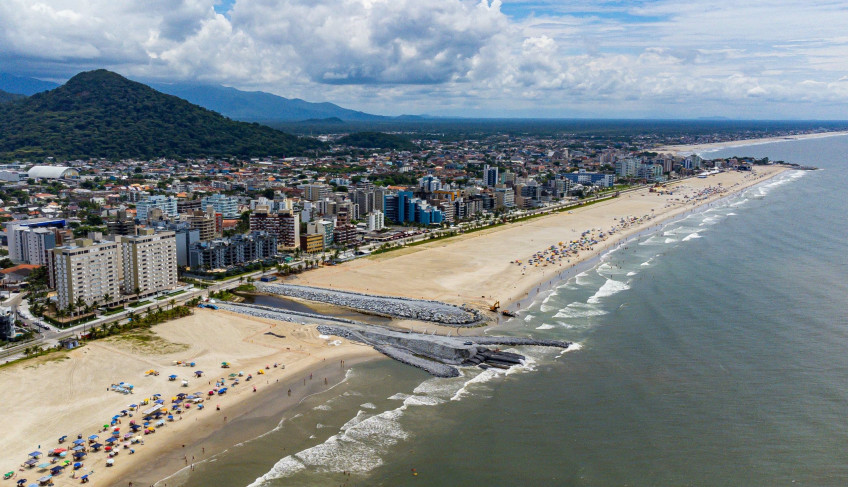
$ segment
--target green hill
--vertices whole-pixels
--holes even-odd
[[[337,143],[341,145],[345,145],[353,147],[371,149],[413,150],[417,148],[412,142],[405,138],[400,136],[379,132],[355,132],[338,139]]]
[[[324,147],[322,143],[313,139],[299,138],[262,125],[237,122],[173,96],[165,94],[106,70],[79,73],[59,88],[34,95],[17,103],[4,105],[0,112],[0,158],[38,158],[49,156],[60,158],[106,157],[111,158],[153,158],[165,156],[293,156]]]
[[[25,98],[25,96],[20,94],[10,93],[0,90],[0,103],[4,103],[20,99]]]

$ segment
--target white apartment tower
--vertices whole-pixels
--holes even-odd
[[[136,294],[136,289],[141,296],[149,295],[157,292],[174,288],[177,284],[177,263],[176,240],[175,232],[167,231],[156,233],[151,229],[145,229],[139,236],[120,236],[120,242],[122,258],[123,290],[125,294]]]
[[[53,249],[52,282],[54,282],[57,290],[59,308],[66,309],[72,302],[75,306],[80,299],[87,305],[97,302],[105,305],[105,296],[109,296],[110,302],[118,299],[121,293],[120,283],[121,279],[121,255],[119,243],[110,241],[96,242],[90,239],[77,239],[74,244]]]

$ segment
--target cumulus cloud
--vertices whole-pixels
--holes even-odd
[[[506,114],[532,115],[543,107],[545,116],[570,115],[574,106],[600,115],[670,113],[710,106],[756,106],[764,116],[803,114],[797,103],[826,103],[836,115],[846,108],[848,38],[840,29],[848,23],[848,12],[837,2],[695,0],[638,2],[534,0],[530,2],[481,0],[236,0],[225,14],[216,12],[219,0],[5,0],[0,3],[0,60],[3,70],[50,78],[67,77],[83,69],[107,67],[139,79],[207,81],[320,101],[327,99],[352,107],[385,113],[416,112],[493,115]]]

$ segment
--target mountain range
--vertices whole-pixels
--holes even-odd
[[[152,158],[165,156],[186,157],[211,156],[295,156],[322,148],[324,144],[314,139],[300,138],[260,124],[234,121],[212,111],[105,70],[97,70],[78,74],[57,88],[20,99],[0,104],[0,158],[40,158],[50,156],[61,158]]]
[[[299,99],[291,99],[259,91],[245,91],[219,85],[195,83],[168,83],[156,82],[148,85],[161,92],[179,97],[190,102],[221,114],[234,120],[253,122],[287,122],[312,121],[336,118],[345,122],[391,121],[393,117],[381,116],[344,108],[330,102],[314,103]],[[20,94],[28,96],[56,88],[61,85],[47,81],[4,73],[0,73],[0,90],[14,94]]]

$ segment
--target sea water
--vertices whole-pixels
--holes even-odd
[[[818,172],[793,171],[669,223],[602,256],[595,267],[545,291],[516,318],[501,323],[492,333],[570,340],[577,345],[570,351],[530,347],[517,348],[529,361],[509,371],[464,369],[458,378],[438,379],[392,361],[371,362],[354,367],[340,386],[311,398],[281,418],[274,418],[268,433],[205,462],[179,483],[190,486],[383,485],[387,486],[516,485],[703,485],[848,485],[848,320],[845,312],[848,296],[848,136],[734,148],[704,156],[751,155],[822,167]]]

